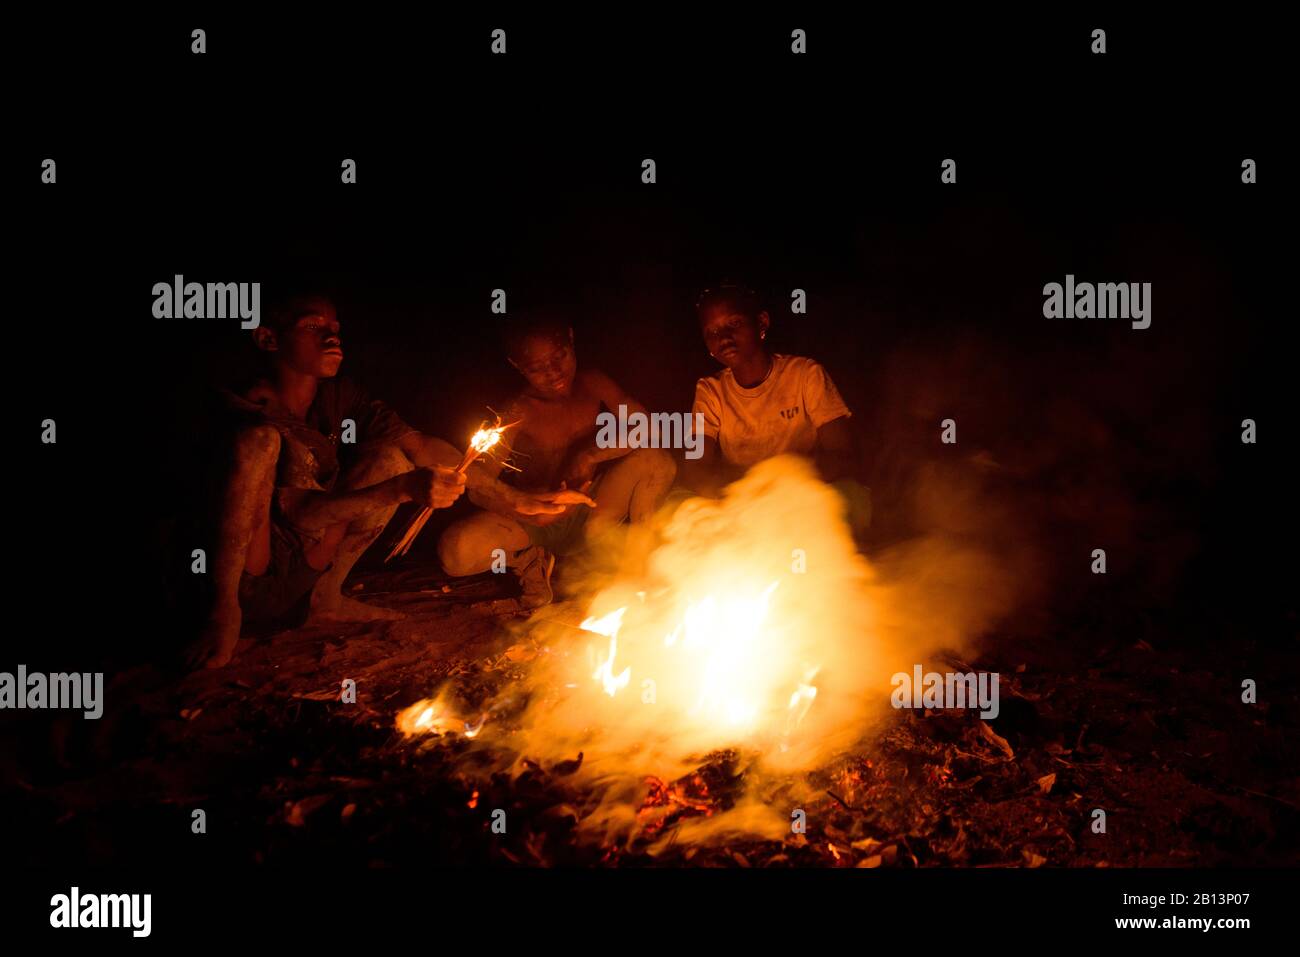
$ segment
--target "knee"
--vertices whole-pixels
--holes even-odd
[[[630,453],[640,476],[644,480],[659,486],[667,487],[675,478],[677,467],[675,460],[669,453],[661,449],[642,448]]]
[[[474,559],[473,550],[473,536],[463,523],[458,522],[446,529],[439,539],[437,549],[439,560],[445,572],[454,577],[461,577],[473,574],[477,571],[477,564]]]
[[[412,470],[414,465],[401,449],[395,444],[387,443],[363,450],[357,460],[348,470],[343,484],[350,489],[365,488],[385,480]]]

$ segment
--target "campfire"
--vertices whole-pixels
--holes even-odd
[[[891,615],[897,599],[857,551],[841,517],[839,499],[802,461],[786,457],[758,466],[720,501],[691,500],[675,514],[640,578],[619,577],[573,607],[555,606],[524,625],[510,654],[518,674],[487,700],[475,702],[452,684],[401,711],[396,724],[407,738],[471,739],[481,767],[506,776],[545,773],[565,778],[565,787],[581,793],[573,822],[579,838],[620,849],[670,840],[707,841],[720,834],[776,839],[791,835],[792,813],[813,793],[807,777],[835,764],[888,713],[889,676],[922,649],[905,641]]]

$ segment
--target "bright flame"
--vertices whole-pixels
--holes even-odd
[[[875,724],[890,715],[891,678],[936,649],[958,647],[1004,606],[982,553],[932,538],[908,547],[877,572],[860,554],[843,520],[843,501],[803,460],[780,456],[757,465],[719,500],[693,499],[682,504],[662,531],[662,544],[648,555],[643,574],[605,579],[576,630],[559,604],[528,623],[529,639],[545,651],[530,660],[523,686],[513,683],[487,709],[510,717],[494,725],[494,741],[508,743],[510,760],[560,767],[585,754],[574,774],[586,780],[600,800],[579,823],[582,836],[609,845],[648,832],[655,817],[641,814],[647,780],[679,781],[714,760],[739,772],[727,810],[696,794],[698,815],[684,817],[656,841],[720,839],[739,832],[780,839],[790,834],[789,804],[811,786],[798,772],[822,769],[845,750],[859,746]],[[404,710],[398,725],[412,735],[446,728],[469,736],[473,731],[438,696]],[[682,807],[681,788],[673,785],[675,807]]]
[[[650,556],[644,577],[617,580],[592,599],[580,631],[604,640],[588,644],[585,673],[578,676],[558,634],[557,650],[532,672],[540,689],[521,728],[528,752],[563,759],[583,749],[591,766],[667,777],[716,750],[737,749],[779,772],[812,767],[862,736],[869,700],[887,702],[888,678],[873,631],[873,608],[869,596],[870,573],[841,520],[839,498],[801,462],[789,459],[758,466],[721,501],[693,500],[680,508],[664,532],[665,542]],[[818,557],[814,570],[790,558],[796,549]],[[545,637],[554,625],[539,625],[535,635]]]
[[[438,703],[430,699],[423,699],[400,711],[396,719],[396,726],[404,735],[413,736],[434,732],[440,733],[448,729],[448,723]]]
[[[450,701],[448,690],[444,688],[433,698],[422,699],[399,712],[396,719],[396,727],[404,734],[411,737],[433,733],[442,734],[454,731],[472,739],[478,736],[486,723],[487,715],[483,713],[474,724],[459,716]]]
[[[470,447],[479,455],[487,452],[500,442],[502,434],[508,426],[499,426],[494,428],[478,430],[472,437],[470,441]]]
[[[578,626],[583,630],[589,631],[607,637],[616,637],[621,626],[623,617],[626,611],[626,607],[622,607],[600,618],[588,617]]]
[[[623,607],[601,618],[589,617],[580,624],[580,628],[609,638],[609,655],[598,666],[592,676],[596,680],[600,681],[606,694],[612,696],[628,684],[630,677],[630,668],[625,668],[617,677],[613,673],[613,663],[617,653],[617,636],[627,607]]]
[[[610,636],[609,653],[608,658],[601,663],[593,674],[593,678],[600,681],[606,694],[612,696],[618,691],[627,686],[630,681],[631,668],[626,668],[616,676],[613,673],[613,662],[617,652],[617,636]]]
[[[771,650],[763,626],[768,614],[770,597],[780,583],[774,580],[756,597],[733,597],[721,602],[710,596],[698,604],[688,606],[685,616],[685,633],[681,648],[697,657],[698,689],[693,713],[741,727],[752,727],[762,710],[764,693],[773,679],[763,658]]]
[[[721,601],[711,594],[698,602],[688,602],[682,617],[664,638],[661,646],[672,652],[660,655],[649,628],[637,633],[646,646],[638,658],[646,661],[647,680],[656,688],[658,681],[649,674],[655,671],[670,676],[675,688],[682,689],[690,718],[743,731],[753,730],[769,707],[769,693],[781,689],[786,662],[765,628],[771,597],[781,583],[772,580],[760,593],[733,595]],[[630,664],[615,676],[613,663],[618,653],[618,638],[628,606],[623,606],[601,617],[590,616],[578,626],[583,630],[609,637],[609,652],[591,675],[611,697],[630,684],[633,669]],[[794,718],[786,723],[787,734],[799,725],[818,690],[807,683],[818,671],[817,667],[802,669],[802,679],[795,682],[787,710]]]

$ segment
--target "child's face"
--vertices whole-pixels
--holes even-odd
[[[766,326],[766,313],[755,317],[738,312],[728,304],[720,304],[707,309],[701,316],[701,329],[706,346],[713,357],[724,365],[730,368],[741,366],[763,353],[762,336]]]
[[[319,378],[331,378],[337,374],[343,358],[339,323],[332,310],[323,308],[317,312],[299,317],[294,324],[275,335],[272,341],[276,360],[297,372]]]
[[[571,330],[563,341],[543,336],[532,336],[524,340],[517,355],[509,360],[521,374],[535,393],[544,396],[565,396],[571,392],[577,369],[576,357]]]

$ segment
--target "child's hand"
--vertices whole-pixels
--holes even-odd
[[[579,489],[567,489],[563,482],[560,489],[554,492],[544,494],[538,497],[562,506],[581,505],[596,507],[596,502],[587,495],[586,491],[590,486],[590,480]]]
[[[587,482],[581,490],[568,489],[563,482],[558,490],[547,492],[527,492],[519,494],[513,504],[519,514],[528,516],[547,515],[557,515],[566,511],[569,507],[580,505],[595,507],[596,503],[585,493],[591,482]]]
[[[597,463],[593,454],[588,450],[584,450],[573,457],[566,470],[566,478],[561,488],[577,488],[585,491],[593,481]]]
[[[430,468],[418,468],[401,476],[405,481],[406,493],[413,501],[434,509],[446,508],[453,504],[465,491],[466,478],[464,474],[443,466],[434,466]]]
[[[563,507],[544,500],[540,495],[528,493],[521,493],[510,503],[517,513],[524,516],[530,516],[555,515],[563,512]]]

